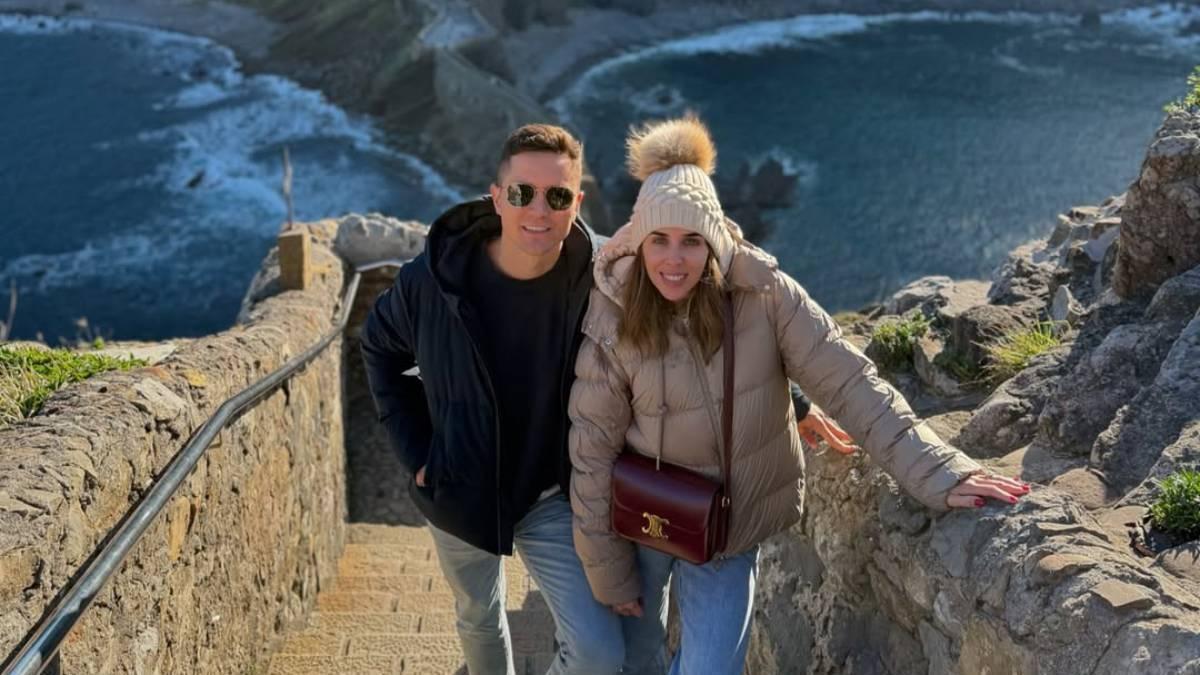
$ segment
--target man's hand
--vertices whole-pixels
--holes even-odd
[[[810,445],[816,447],[822,438],[831,448],[843,454],[851,454],[859,448],[853,444],[853,438],[835,422],[814,405],[810,409],[809,414],[797,424],[800,435]]]
[[[986,505],[986,498],[991,498],[1011,505],[1017,503],[1019,498],[1029,493],[1030,485],[1022,481],[988,473],[977,473],[967,477],[951,490],[946,499],[947,506],[954,508],[978,508]]]
[[[643,611],[640,599],[620,604],[610,605],[610,609],[619,615],[635,617],[639,618],[643,616]]]
[[[425,487],[425,476],[426,466],[422,466],[418,471],[415,476],[415,481],[417,486],[421,487]]]

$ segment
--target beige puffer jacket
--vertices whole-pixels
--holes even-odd
[[[917,420],[900,394],[877,376],[873,363],[841,336],[840,329],[791,277],[778,270],[774,257],[745,244],[736,251],[727,276],[734,289],[736,368],[731,492],[733,501],[727,555],[738,554],[798,521],[804,497],[804,461],[787,379],[796,381],[810,398],[838,421],[903,488],[934,510],[944,510],[947,491],[980,467]],[[680,333],[671,335],[666,357],[647,359],[617,339],[622,288],[636,259],[626,254],[614,260],[598,259],[584,330],[569,407],[575,543],[596,599],[606,604],[625,603],[640,597],[640,585],[633,545],[610,530],[610,482],[612,465],[625,446],[650,457],[658,454],[660,424],[664,424],[663,460],[719,477],[720,412],[723,393],[723,355],[720,350],[706,366]]]

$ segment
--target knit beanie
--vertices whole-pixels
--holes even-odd
[[[680,227],[702,235],[711,248],[723,273],[728,273],[736,243],[726,227],[723,211],[710,175],[715,168],[716,150],[707,128],[694,115],[683,118],[652,123],[631,131],[626,143],[628,169],[633,176],[642,182],[630,221],[631,243],[637,248],[651,232],[664,227]]]

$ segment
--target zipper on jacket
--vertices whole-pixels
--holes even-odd
[[[496,481],[495,488],[497,549],[502,556],[504,551],[502,531],[501,484],[501,445],[499,403],[490,372],[470,328],[459,313],[459,319],[463,324],[464,331],[479,363],[493,403],[494,429],[495,427]]]
[[[570,393],[570,388],[566,384],[574,372],[576,360],[578,356],[578,346],[582,344],[582,320],[588,304],[586,292],[583,302],[578,303],[578,308],[574,310],[574,315],[568,323],[570,330],[565,341],[565,351],[563,355],[563,366],[560,376],[560,396],[562,403],[562,413],[568,416]],[[569,442],[570,423],[569,418],[564,423],[562,441],[565,447]],[[572,305],[576,304],[572,295],[572,290],[568,290],[568,313]],[[561,454],[557,460],[561,461]],[[569,491],[566,497],[570,498]]]

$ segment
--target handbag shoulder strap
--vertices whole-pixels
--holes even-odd
[[[731,500],[731,468],[733,413],[735,390],[734,378],[735,370],[734,321],[734,311],[732,293],[727,290],[724,295],[724,308],[723,355],[724,371],[722,418],[723,448],[723,470],[724,498],[727,507]]]

